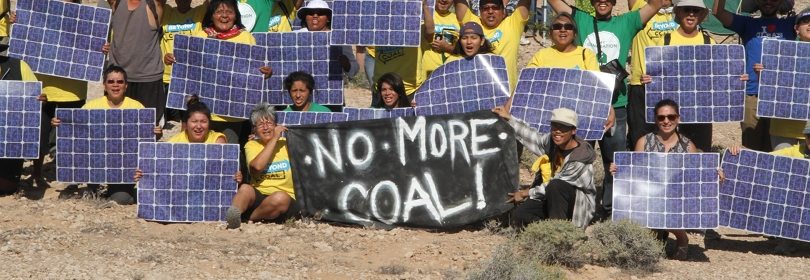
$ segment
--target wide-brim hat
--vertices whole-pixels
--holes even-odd
[[[327,15],[330,19],[332,15],[332,10],[326,2],[322,0],[309,0],[306,5],[298,10],[297,15],[298,19],[304,20],[305,15],[312,10],[322,10],[327,11]]]

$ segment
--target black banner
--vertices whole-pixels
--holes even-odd
[[[289,154],[292,163],[296,197],[305,215],[312,215],[326,220],[364,225],[421,227],[426,228],[452,228],[480,221],[506,212],[513,206],[505,203],[507,193],[518,189],[518,163],[514,133],[510,125],[488,110],[462,114],[360,121],[296,127],[288,131]]]

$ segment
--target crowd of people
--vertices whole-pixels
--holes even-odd
[[[158,138],[171,119],[181,122],[182,132],[167,141],[190,143],[232,143],[244,146],[242,169],[233,178],[241,184],[226,217],[229,228],[239,227],[244,220],[282,220],[296,215],[297,209],[283,126],[276,123],[275,110],[325,112],[340,110],[341,106],[324,106],[311,100],[317,84],[308,72],[295,72],[285,76],[284,87],[294,104],[278,108],[265,103],[256,105],[248,121],[214,114],[196,97],[189,98],[187,111],[166,109],[166,94],[171,82],[173,37],[180,34],[256,45],[253,32],[318,32],[331,30],[332,9],[325,0],[209,0],[193,8],[190,0],[176,0],[173,7],[164,0],[111,0],[99,2],[112,8],[111,36],[104,46],[91,46],[106,52],[109,65],[103,73],[104,97],[87,101],[88,82],[33,73],[25,62],[4,56],[0,61],[5,80],[42,81],[43,121],[41,139],[41,157],[33,162],[32,180],[42,180],[42,160],[54,144],[54,128],[61,123],[53,114],[57,108],[107,109],[112,108],[156,108],[155,132]],[[551,46],[534,53],[527,67],[550,67],[600,71],[600,66],[612,65],[622,70],[630,63],[629,79],[616,84],[604,136],[599,142],[587,142],[576,136],[577,113],[561,108],[552,112],[550,134],[538,133],[522,121],[509,116],[509,102],[492,110],[515,127],[516,138],[530,151],[541,156],[532,168],[538,173],[530,188],[509,193],[509,201],[518,205],[512,212],[512,225],[519,227],[540,219],[567,219],[584,228],[595,220],[610,218],[613,176],[608,171],[602,182],[593,182],[594,147],[598,144],[605,170],[612,170],[613,153],[626,150],[656,152],[711,152],[712,124],[679,124],[679,105],[671,100],[661,100],[655,107],[655,125],[645,122],[645,85],[653,80],[645,74],[644,49],[650,46],[716,44],[701,27],[711,11],[702,0],[628,0],[629,11],[618,15],[614,9],[617,0],[590,0],[595,13],[588,13],[561,0],[547,0],[556,15],[548,24]],[[347,77],[354,77],[362,67],[370,84],[369,106],[387,109],[415,106],[413,94],[432,72],[445,63],[482,54],[500,55],[505,59],[510,90],[516,86],[523,31],[536,7],[532,0],[437,0],[432,8],[424,1],[421,45],[417,47],[373,46],[332,46],[332,54]],[[797,14],[784,16],[777,14],[784,0],[756,0],[760,17],[739,15],[725,9],[725,0],[716,0],[711,13],[726,27],[738,34],[746,49],[746,74],[739,78],[747,82],[741,145],[747,148],[810,159],[810,130],[803,120],[764,119],[756,116],[762,38],[810,41],[810,10],[806,9]],[[5,159],[0,160],[0,193],[17,191],[24,161]],[[108,186],[107,195],[120,204],[136,203],[135,185]],[[686,233],[674,230],[679,243],[675,258],[686,258]],[[6,36],[15,16],[12,11],[0,18],[0,35]],[[274,70],[266,66],[253,70],[270,78]]]

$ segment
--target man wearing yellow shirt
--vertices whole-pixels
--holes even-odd
[[[637,33],[632,42],[630,64],[631,62],[631,72],[628,89],[627,121],[628,127],[628,148],[632,149],[634,144],[639,138],[655,129],[654,125],[646,123],[645,114],[645,88],[641,81],[641,77],[645,70],[645,48],[649,46],[656,46],[663,45],[663,38],[665,34],[669,34],[675,30],[678,26],[674,19],[673,9],[671,0],[662,0],[663,5],[658,11],[645,25],[642,30]],[[631,11],[639,10],[648,3],[643,0],[628,0],[628,7],[631,7]]]
[[[477,16],[472,13],[466,0],[454,0],[455,4],[456,14],[459,22],[465,23],[471,21],[477,22],[483,26],[484,32],[487,38],[494,48],[493,53],[504,57],[507,68],[507,73],[509,78],[510,92],[516,86],[518,73],[518,51],[522,34],[529,17],[529,10],[530,0],[523,0],[519,1],[512,15],[507,17],[503,1],[499,0],[473,0],[479,2],[481,16]]]
[[[23,167],[24,159],[12,159],[2,158],[0,161],[0,185],[0,195],[13,194],[18,190]],[[28,64],[18,59],[0,56],[0,72],[5,73],[2,80],[36,81],[36,77],[28,65]],[[40,100],[44,100],[44,96],[42,96]]]
[[[426,20],[425,23],[427,33],[421,45],[422,52],[422,66],[423,76],[427,79],[434,70],[443,65],[452,54],[454,46],[460,27],[457,17],[450,9],[453,0],[436,0],[434,12],[430,21]]]
[[[299,210],[296,202],[286,139],[280,135],[287,130],[285,126],[277,125],[275,111],[272,106],[265,102],[256,106],[251,113],[251,120],[256,139],[246,143],[245,152],[252,180],[250,184],[242,184],[233,199],[232,205],[228,210],[226,214],[227,227],[231,229],[240,227],[242,220],[283,222],[298,215]]]

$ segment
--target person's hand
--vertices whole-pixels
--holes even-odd
[[[511,118],[511,114],[502,106],[498,106],[492,109],[492,111],[500,117],[507,121],[509,121]]]
[[[609,172],[613,175],[611,176],[615,176],[617,171],[617,165],[616,167],[615,163],[611,162],[611,163],[609,167]]]
[[[615,112],[613,108],[612,107],[609,109],[609,113],[608,117],[604,123],[604,131],[606,131],[613,127],[615,124]]]
[[[175,56],[171,53],[166,53],[164,56],[164,64],[169,65],[171,65],[175,63],[176,61]]]
[[[516,204],[523,201],[529,197],[529,191],[530,190],[526,189],[525,190],[521,190],[511,193],[507,194],[511,197],[505,202],[508,203],[514,203]]]
[[[53,117],[51,120],[51,124],[53,127],[57,127],[61,124],[61,120],[57,119],[59,118]]]
[[[110,50],[110,45],[108,41],[107,43],[106,43],[102,46],[101,51],[106,55],[108,54]]]
[[[410,106],[415,108],[417,105],[416,101],[414,100],[416,99],[412,100],[411,99]]]
[[[448,50],[452,50],[452,44],[451,46],[449,42],[446,41],[444,37],[440,36],[438,36],[431,42],[431,46],[432,50],[439,52],[448,52]]]
[[[742,146],[738,145],[734,145],[732,146],[727,148],[731,155],[735,156],[739,155],[740,151],[744,148]]]
[[[268,66],[263,66],[259,68],[259,71],[263,74],[265,79],[269,78],[272,76],[273,72],[272,68]]]
[[[160,126],[155,126],[153,129],[153,133],[157,136],[159,137],[160,136],[163,134],[162,129]]]
[[[740,79],[742,81],[748,81],[749,79],[749,75],[747,73],[742,75],[741,74]]]
[[[641,78],[641,83],[644,84],[648,84],[652,82],[652,77],[649,75],[644,74]]]
[[[16,11],[10,11],[8,14],[8,19],[9,23],[13,24],[16,23]]]
[[[764,69],[764,65],[760,63],[755,63],[753,66],[753,70],[758,74]]]
[[[722,168],[719,168],[717,169],[719,181],[720,182],[722,183],[725,179],[725,177],[724,172]]]
[[[241,184],[242,183],[243,177],[241,173],[241,171],[237,171],[235,175],[234,174],[234,179],[236,182]]]
[[[137,182],[143,177],[143,173],[139,168],[135,170],[135,174],[133,178],[135,182]]]
[[[276,125],[274,129],[274,135],[275,139],[279,139],[281,137],[282,133],[288,131],[288,128],[282,125]]]
[[[45,94],[41,94],[37,97],[38,101],[44,102],[47,102],[48,100],[47,95]]]

